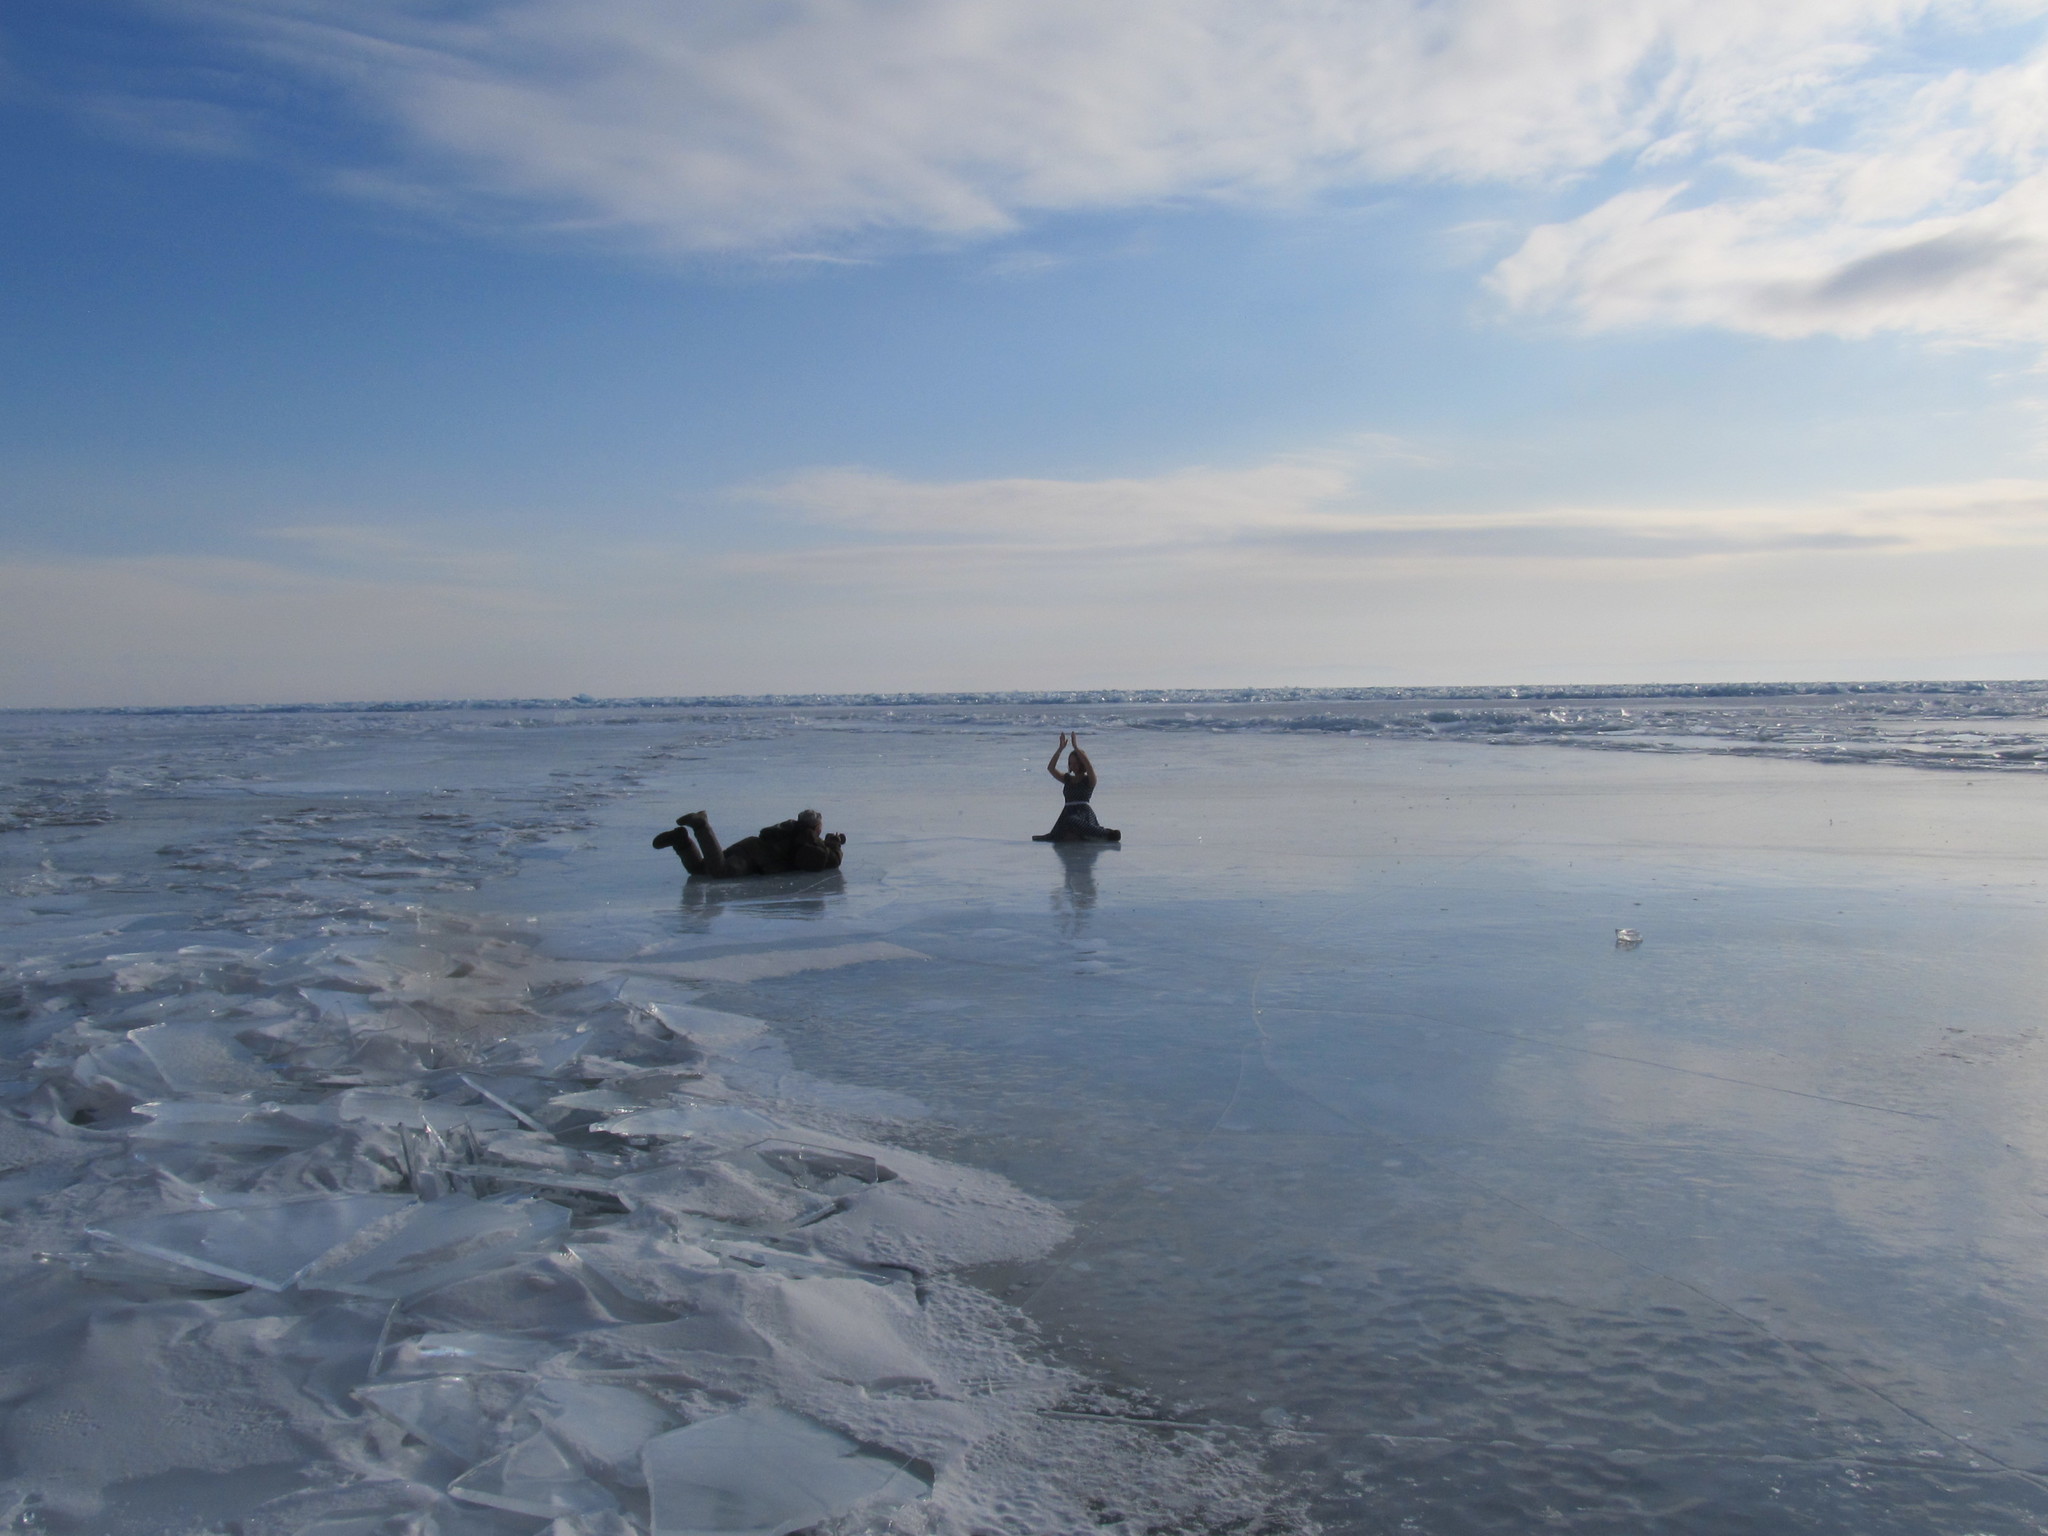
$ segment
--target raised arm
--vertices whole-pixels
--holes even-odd
[[[1048,773],[1064,784],[1065,776],[1059,771],[1058,764],[1061,752],[1067,749],[1069,739],[1067,734],[1063,732],[1059,738],[1059,742],[1047,764]]]
[[[1078,745],[1076,741],[1070,748],[1068,760],[1069,770],[1069,777],[1078,776],[1092,785],[1097,781],[1097,775],[1088,756]]]

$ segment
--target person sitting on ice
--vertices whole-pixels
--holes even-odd
[[[1066,804],[1053,827],[1047,833],[1034,835],[1033,840],[1052,842],[1120,842],[1120,831],[1103,827],[1088,803],[1097,784],[1097,775],[1088,756],[1078,745],[1078,736],[1062,733],[1046,770],[1062,784]],[[1057,767],[1062,749],[1068,752],[1067,770],[1063,772]]]
[[[676,818],[676,827],[653,838],[653,847],[673,849],[691,876],[725,878],[831,870],[840,867],[845,836],[840,833],[822,834],[822,814],[807,808],[795,818],[769,827],[728,847],[722,847],[709,823],[706,812],[699,810]]]

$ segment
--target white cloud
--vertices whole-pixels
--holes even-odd
[[[1375,0],[905,0],[480,0],[455,8],[393,0],[164,0],[173,15],[207,23],[332,86],[392,133],[390,163],[351,172],[348,184],[447,207],[497,200],[687,251],[808,249],[836,237],[910,234],[951,238],[997,235],[1045,212],[1208,198],[1285,204],[1332,188],[1405,178],[1527,181],[1569,176],[1634,151],[1656,160],[1784,127],[1854,102],[1879,51],[1931,15],[1963,28],[2012,8],[1983,0]]]
[[[1210,547],[1150,561],[1128,552],[1093,559],[906,547],[805,567],[663,550],[604,550],[493,586],[311,576],[277,562],[152,558],[15,559],[0,567],[0,704],[14,706],[417,698],[783,692],[830,690],[2048,675],[2037,596],[2048,576],[2048,545],[1921,552],[1779,549],[1732,559],[1476,559]]]
[[[1453,512],[1377,504],[1364,485],[1370,457],[1413,460],[1417,455],[1398,442],[1377,442],[1366,452],[1285,459],[1245,469],[1189,469],[1153,477],[1094,480],[1006,479],[922,483],[859,468],[814,470],[741,493],[816,526],[860,535],[856,543],[747,557],[751,568],[842,574],[850,568],[909,571],[919,583],[1086,556],[1093,563],[1231,560],[1543,559],[1630,560],[1739,556],[1799,549],[1930,553],[2048,545],[2048,480],[2002,479],[1771,503],[1690,507],[1568,504]]]
[[[1344,528],[1351,522],[1339,508],[1352,497],[1353,475],[1344,460],[1303,458],[1238,470],[1191,469],[1148,478],[1117,478],[1089,481],[1014,478],[953,482],[917,482],[858,468],[816,469],[748,490],[748,498],[786,509],[815,524],[883,535],[911,534],[961,543],[989,543],[1060,550],[1188,544],[1264,531]]]
[[[1516,507],[1454,514],[1375,504],[1361,487],[1372,461],[1358,454],[1110,481],[906,482],[871,472],[821,472],[782,483],[787,514],[844,531],[836,546],[770,552],[579,540],[551,549],[475,551],[472,541],[333,524],[287,530],[241,556],[32,557],[0,562],[0,705],[203,702],[354,698],[768,692],[850,689],[2018,674],[2048,673],[2037,595],[2048,574],[2048,481],[1995,481],[1778,504],[1692,507]]]
[[[2048,341],[2048,47],[2021,61],[1984,71],[1953,70],[1876,104],[1842,149],[1796,147],[1765,159],[1730,159],[1716,169],[1738,189],[1706,196],[1681,183],[1624,191],[1577,219],[1540,228],[1491,275],[1494,289],[1514,308],[1565,311],[1595,330],[1645,324],[1720,326],[1778,337],[1906,332],[1991,343]]]

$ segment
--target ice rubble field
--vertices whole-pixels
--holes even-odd
[[[1694,698],[1265,695],[844,703],[793,709],[643,705],[2,717],[0,1261],[19,1300],[0,1316],[6,1522],[27,1531],[189,1536],[885,1531],[912,1533],[1530,1531],[2018,1533],[2048,1529],[2048,1261],[2039,1103],[2043,695],[2032,687]],[[701,803],[728,836],[813,801],[856,835],[846,876],[772,889],[689,888],[647,835]],[[1024,841],[1055,808],[1041,765],[1055,729],[1088,728],[1126,848],[1070,857]]]
[[[679,749],[621,749],[615,730],[523,732],[518,718],[292,717],[10,720],[15,823],[5,957],[10,1078],[0,1128],[8,1462],[0,1525],[40,1531],[446,1536],[548,1530],[556,1536],[824,1530],[1030,1531],[1258,1520],[1274,1499],[1239,1454],[1206,1438],[1165,1445],[1093,1414],[1086,1381],[1035,1356],[1018,1313],[949,1277],[961,1267],[1041,1254],[1066,1233],[1062,1216],[998,1178],[874,1139],[914,1103],[804,1078],[757,1019],[702,1007],[671,966],[551,962],[529,928],[447,910],[448,902],[578,827]]]

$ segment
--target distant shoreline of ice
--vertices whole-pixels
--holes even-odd
[[[1587,699],[1716,699],[1907,695],[2048,694],[2048,679],[2024,680],[1954,680],[1446,685],[1382,685],[1339,687],[1134,688],[1122,689],[916,691],[733,695],[593,696],[102,706],[23,706],[0,708],[0,714],[167,715],[424,712],[462,710],[673,708],[707,709],[907,707],[997,705],[1143,705],[1462,700],[1545,701]]]

